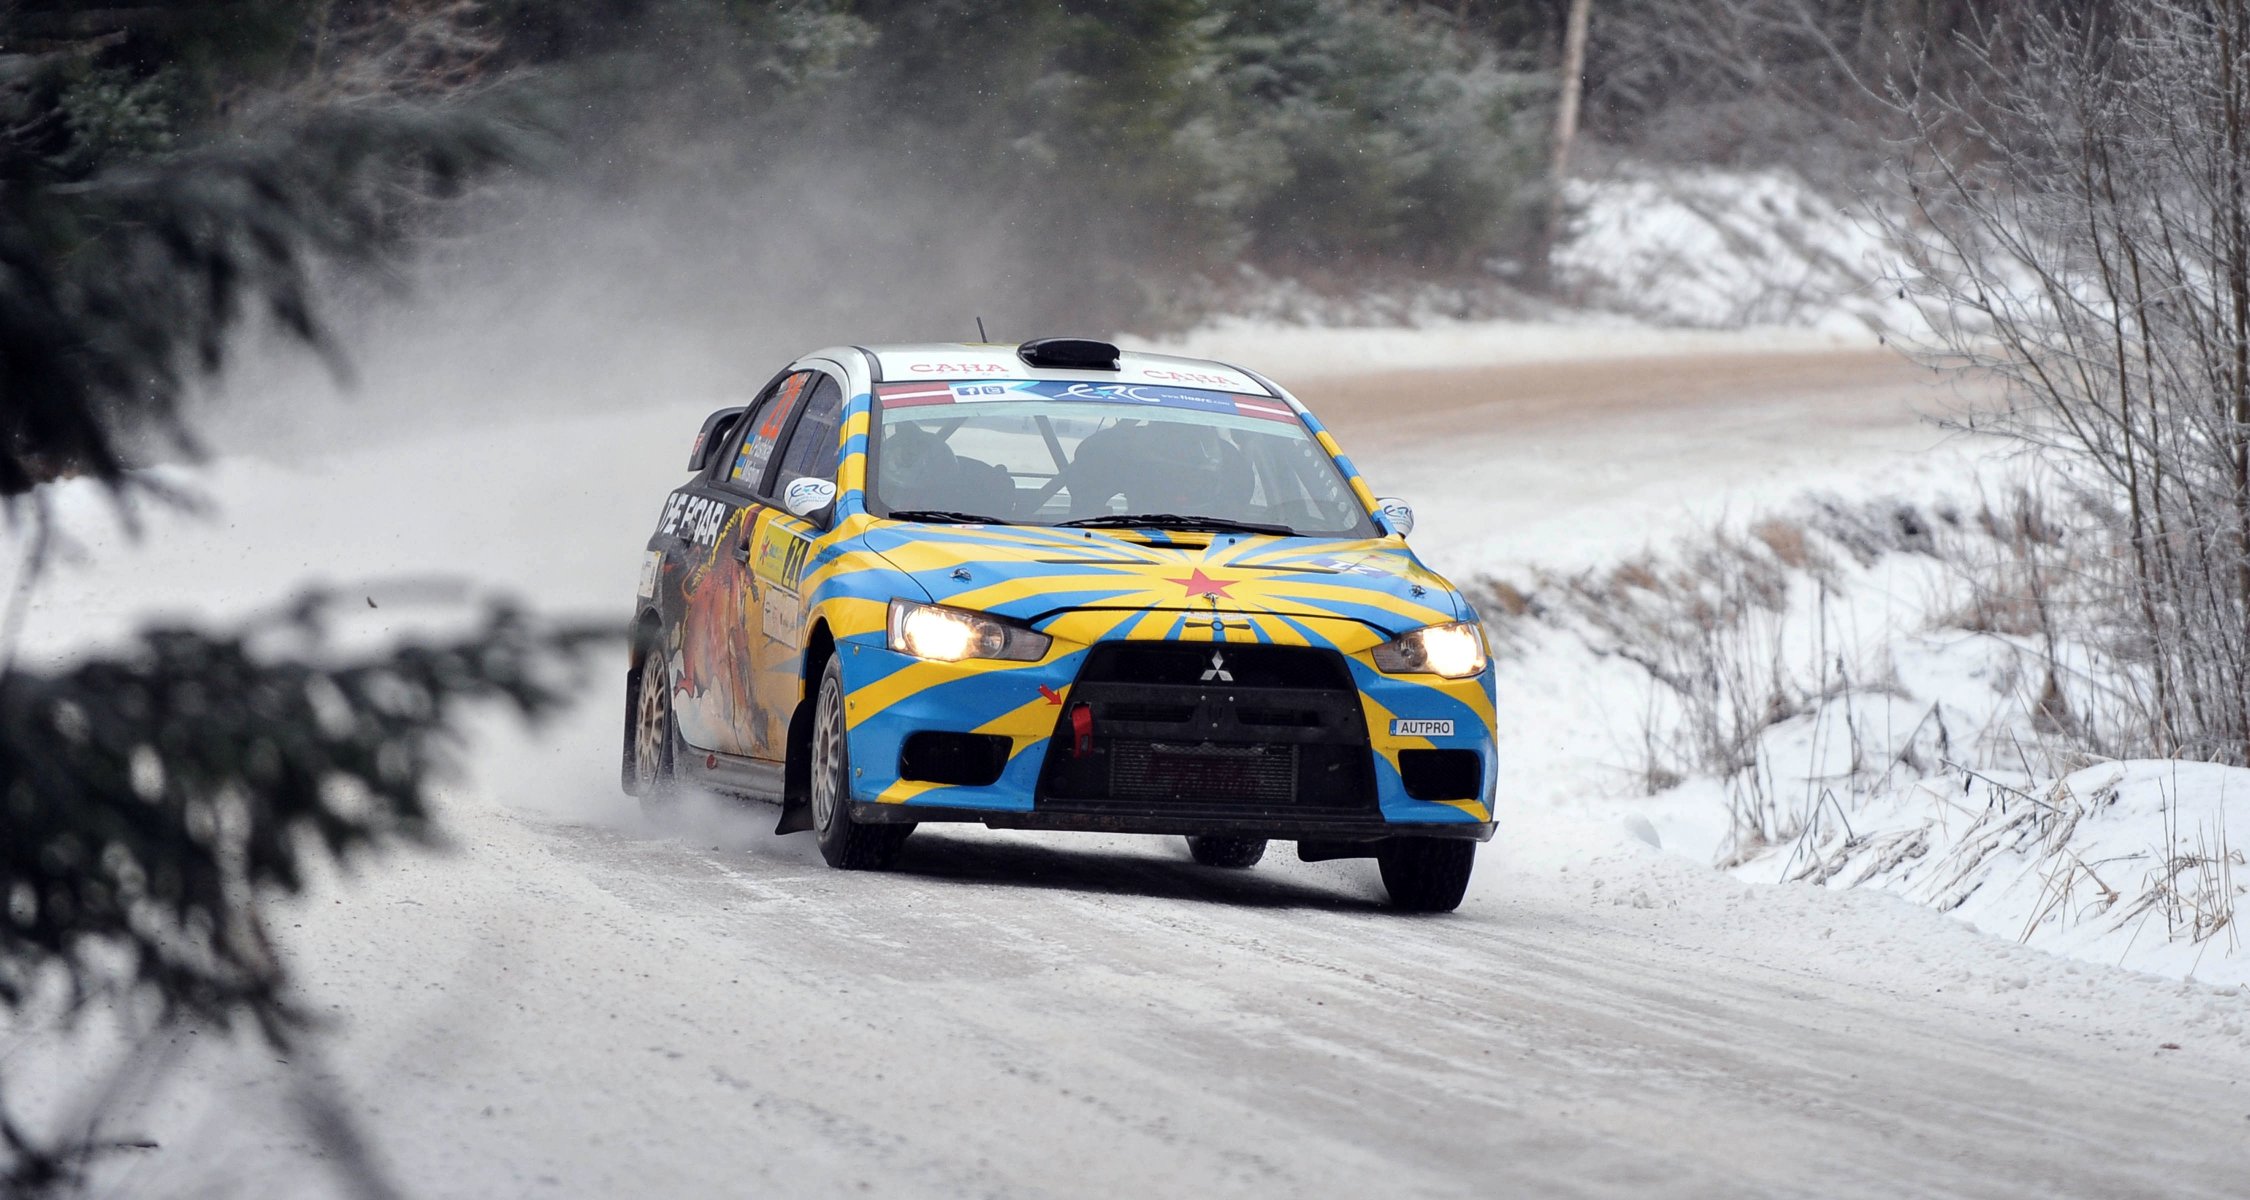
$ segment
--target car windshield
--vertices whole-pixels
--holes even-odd
[[[876,389],[876,435],[870,458],[870,511],[936,520],[989,519],[1008,523],[1037,524],[1146,524],[1369,537],[1376,531],[1340,469],[1286,404],[1278,399],[1183,388],[1034,381],[892,383]]]

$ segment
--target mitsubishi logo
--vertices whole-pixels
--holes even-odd
[[[1234,682],[1233,674],[1225,669],[1223,650],[1215,650],[1210,660],[1211,666],[1201,676],[1202,681]]]

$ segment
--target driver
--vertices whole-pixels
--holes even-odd
[[[1176,421],[1115,426],[1086,438],[1073,460],[1073,511],[1081,517],[1109,512],[1111,500],[1122,495],[1127,513],[1168,513],[1244,517],[1254,484],[1247,457],[1216,429]]]

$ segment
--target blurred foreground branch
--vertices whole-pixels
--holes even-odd
[[[470,706],[493,701],[538,719],[566,704],[574,659],[613,630],[545,624],[502,602],[486,605],[464,634],[350,657],[332,656],[327,628],[336,599],[310,594],[279,621],[219,634],[177,628],[148,630],[128,651],[49,673],[18,671],[0,681],[0,960],[0,1011],[73,1017],[96,1000],[155,1025],[186,1017],[224,1028],[247,1016],[275,1046],[286,1046],[305,1020],[287,999],[288,975],[266,932],[265,900],[302,891],[311,866],[430,837],[430,797],[459,743],[452,731]],[[10,1145],[0,1146],[0,1184],[24,1189],[65,1175],[82,1148],[34,1146],[0,1107]]]

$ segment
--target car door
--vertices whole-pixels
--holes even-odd
[[[755,628],[745,629],[752,639],[756,703],[763,720],[760,756],[778,761],[784,757],[788,717],[799,701],[807,618],[804,579],[817,540],[826,532],[825,524],[790,514],[777,499],[767,501],[754,527],[750,567],[759,613]],[[839,379],[825,371],[818,371],[789,430],[767,488],[770,497],[785,497],[792,483],[811,478],[835,483],[844,392]]]
[[[774,380],[738,423],[730,446],[687,491],[695,492],[691,504],[712,507],[711,536],[696,546],[683,580],[674,710],[682,738],[692,746],[739,756],[761,756],[769,721],[760,704],[754,644],[748,633],[758,625],[758,584],[749,562],[759,518],[770,509],[762,502],[783,433],[791,426],[813,372],[794,370]]]

